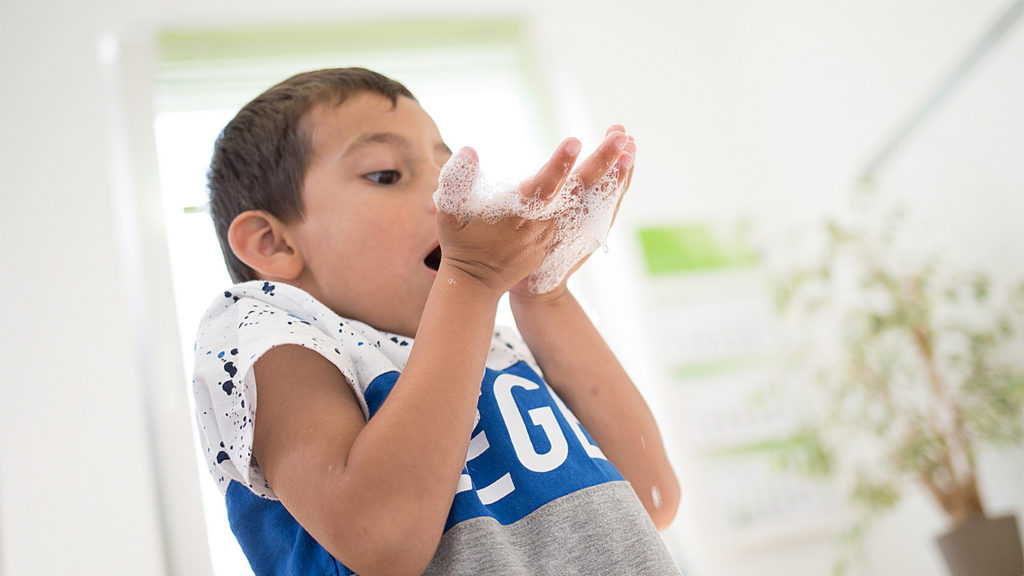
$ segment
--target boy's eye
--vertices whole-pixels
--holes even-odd
[[[379,171],[367,174],[363,177],[377,184],[386,185],[396,184],[400,179],[401,175],[398,171],[392,170],[386,170],[382,171]]]

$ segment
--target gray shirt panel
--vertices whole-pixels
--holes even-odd
[[[484,517],[463,521],[446,532],[425,575],[484,575],[491,574],[514,575],[679,575],[680,571],[628,482],[620,481],[601,484],[575,492],[545,505],[517,522],[504,526],[492,518]]]

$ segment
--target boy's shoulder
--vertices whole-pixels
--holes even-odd
[[[307,292],[285,283],[262,281],[252,281],[234,285],[215,298],[202,319],[196,340],[196,376],[212,369],[216,373],[215,359],[226,354],[235,355],[236,369],[242,375],[268,350],[276,346],[292,344],[309,348],[337,365],[350,383],[360,391],[379,373],[403,369],[412,346],[412,339],[380,331],[362,322],[340,316]]]

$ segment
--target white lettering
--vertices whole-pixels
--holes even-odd
[[[539,426],[547,438],[551,448],[543,454],[537,452],[530,438],[526,425],[514,400],[512,392],[514,388],[519,387],[529,391],[539,389],[538,383],[510,374],[502,374],[494,380],[494,395],[506,426],[516,454],[521,463],[527,468],[535,472],[547,472],[555,469],[566,460],[568,453],[568,445],[552,410],[547,406],[530,410],[528,414],[534,426]]]
[[[490,447],[490,445],[485,432],[481,430],[477,435],[472,438],[469,444],[466,462],[472,461],[479,456]]]
[[[493,483],[485,487],[478,490],[477,494],[483,505],[489,505],[503,498],[515,490],[515,486],[509,473],[507,473]]]

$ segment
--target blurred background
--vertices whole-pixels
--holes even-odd
[[[41,574],[246,575],[248,570],[226,528],[222,501],[194,449],[189,386],[191,344],[200,314],[228,283],[205,209],[205,170],[215,136],[239,107],[268,86],[298,71],[331,66],[368,66],[404,82],[434,117],[450,146],[474,145],[488,173],[525,176],[567,135],[593,149],[609,124],[623,123],[639,142],[637,171],[607,245],[578,274],[574,287],[655,410],[684,490],[679,516],[663,537],[686,575],[825,575],[849,556],[851,574],[933,576],[946,570],[935,540],[951,520],[924,488],[897,475],[873,501],[886,509],[867,525],[849,497],[850,473],[814,443],[833,434],[815,386],[846,368],[850,339],[824,337],[805,348],[812,321],[777,305],[776,294],[814,263],[849,272],[830,249],[829,222],[872,228],[895,209],[904,216],[873,249],[895,275],[928,263],[951,278],[961,271],[981,272],[994,295],[1024,278],[1024,60],[1023,2],[1010,0],[722,1],[630,2],[547,0],[326,2],[104,0],[96,2],[0,0],[0,282],[6,302],[0,361],[0,576]],[[1018,433],[1000,445],[982,441],[973,453],[979,491],[989,515],[1024,514],[1024,457]],[[1011,369],[1001,400],[1011,408],[989,427],[1010,432],[1020,429],[1020,371]],[[874,441],[837,446],[879,463],[893,450],[876,421]],[[1024,359],[1020,339],[1005,333],[992,350],[1009,367]],[[819,366],[815,379],[797,353],[808,352]],[[990,316],[978,307],[964,322],[982,325]]]

